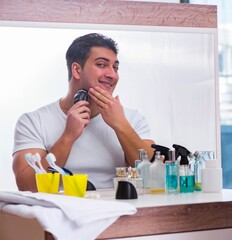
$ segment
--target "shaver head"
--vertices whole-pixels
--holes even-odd
[[[77,92],[74,97],[74,104],[78,102],[79,101],[83,100],[88,101],[89,98],[88,93],[85,89],[82,89],[78,91]]]

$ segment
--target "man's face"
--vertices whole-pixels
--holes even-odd
[[[117,58],[117,56],[112,50],[102,47],[93,47],[91,50],[90,54],[82,70],[81,77],[82,85],[83,85],[85,89],[90,89],[88,88],[93,87],[97,86],[100,87],[112,95],[113,92],[117,84],[119,79],[118,70],[119,62]]]

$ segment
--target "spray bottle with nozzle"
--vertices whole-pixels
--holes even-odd
[[[161,145],[153,144],[150,146],[155,149],[154,152],[153,156],[151,160],[151,162],[154,162],[157,150],[159,153],[160,151],[160,155],[163,156],[164,156],[164,161],[169,159],[169,154],[168,156],[169,152],[170,149],[169,148]]]
[[[176,151],[164,146],[159,145],[155,144],[152,144],[151,147],[155,149],[153,157],[151,161],[152,163],[154,160],[157,152],[160,152],[161,155],[164,156],[165,170],[165,192],[169,194],[177,194],[179,185],[178,183],[179,175],[179,165],[177,164],[176,157]],[[150,168],[150,170],[153,165],[153,162]]]
[[[189,150],[182,146],[175,144],[173,144],[173,148],[176,150],[177,156],[180,160],[179,175],[180,193],[185,193],[194,192],[195,182],[195,177],[189,166],[189,162],[188,158],[191,153]]]

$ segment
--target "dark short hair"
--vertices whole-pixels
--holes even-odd
[[[118,47],[116,42],[112,39],[105,36],[101,34],[96,33],[92,33],[76,38],[69,47],[66,53],[66,58],[67,64],[69,81],[71,79],[72,73],[71,67],[73,62],[76,62],[80,64],[82,68],[83,68],[90,53],[92,47],[103,47],[107,48],[111,50],[117,55],[118,53]]]

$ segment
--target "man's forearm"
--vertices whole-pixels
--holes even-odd
[[[61,167],[65,167],[64,166],[66,163],[72,148],[74,141],[64,136],[60,136],[62,137],[53,145],[53,147],[48,151],[54,154],[56,158],[56,164]]]
[[[147,151],[148,153],[149,159],[151,159],[152,158],[154,149],[151,148],[151,144],[155,142],[151,140],[142,140],[130,125],[131,124],[127,123],[122,128],[118,129],[115,131],[121,145],[124,151],[127,161],[130,166],[134,166],[134,161],[139,158],[138,153],[138,149],[143,149]]]

